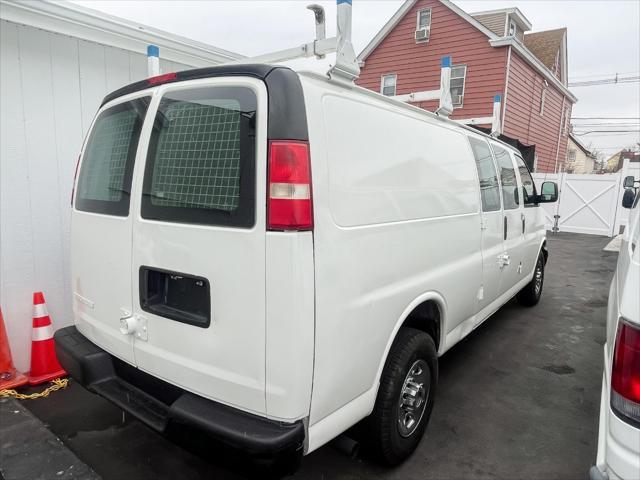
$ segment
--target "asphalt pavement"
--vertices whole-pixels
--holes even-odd
[[[385,469],[362,457],[351,458],[329,444],[304,458],[294,479],[456,479],[479,478],[515,479],[585,479],[596,453],[607,295],[618,253],[602,250],[610,238],[562,233],[549,238],[549,257],[542,300],[537,307],[525,308],[513,300],[440,359],[440,381],[434,410],[426,434],[414,455],[402,465],[394,469]],[[70,387],[43,400],[22,403],[53,432],[74,455],[104,479],[226,479],[245,478],[249,470],[242,458],[208,445],[184,448],[159,435],[106,401],[71,382]]]

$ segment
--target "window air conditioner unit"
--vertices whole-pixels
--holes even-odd
[[[415,33],[415,41],[418,42],[426,42],[429,40],[430,30],[429,28],[421,28],[423,29],[416,30]]]

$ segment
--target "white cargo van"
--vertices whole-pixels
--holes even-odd
[[[74,192],[71,237],[74,326],[56,332],[57,351],[62,364],[76,380],[160,432],[171,426],[198,430],[216,440],[257,455],[308,454],[362,420],[370,446],[386,464],[398,464],[415,449],[426,427],[436,395],[438,358],[516,294],[525,305],[535,305],[541,296],[547,250],[540,202],[556,200],[557,186],[547,182],[539,195],[518,151],[482,133],[370,91],[321,76],[263,64],[214,67],[163,75],[124,87],[105,98],[83,146]]]

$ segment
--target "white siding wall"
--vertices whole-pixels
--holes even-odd
[[[0,301],[16,367],[23,372],[29,369],[31,339],[31,314],[32,292],[43,290],[55,330],[72,322],[69,265],[69,243],[70,197],[75,165],[84,136],[103,97],[109,92],[126,84],[146,77],[147,60],[145,55],[2,21],[0,29]],[[192,67],[171,62],[161,61],[161,71],[166,72],[187,69]]]

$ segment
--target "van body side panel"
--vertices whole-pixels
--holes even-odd
[[[427,292],[436,292],[445,299],[445,333],[475,314],[482,269],[478,184],[474,161],[464,135],[405,109],[308,78],[302,77],[308,113],[313,177],[316,304],[316,349],[310,426],[315,424],[377,385],[377,373],[393,331],[408,305]]]
[[[268,417],[276,420],[293,421],[309,415],[313,375],[314,331],[314,289],[313,238],[311,232],[266,232],[266,355],[265,359],[266,379],[266,412]]]

